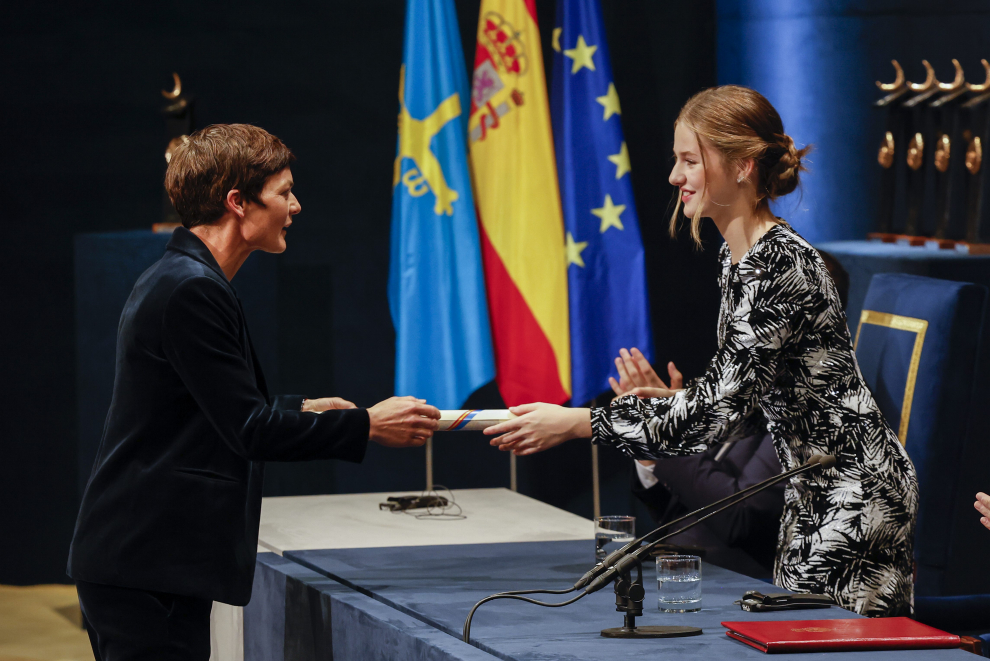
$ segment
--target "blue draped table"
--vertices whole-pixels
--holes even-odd
[[[702,627],[703,635],[685,638],[636,640],[604,639],[599,630],[622,625],[622,615],[616,612],[611,587],[564,608],[550,609],[507,599],[484,604],[474,616],[471,645],[459,640],[464,620],[473,604],[493,592],[515,589],[568,587],[593,564],[593,544],[588,541],[566,541],[302,551],[259,555],[254,597],[244,611],[245,659],[372,659],[477,660],[498,658],[517,661],[624,659],[660,659],[763,658],[763,653],[728,638],[720,622],[730,620],[844,619],[858,616],[839,608],[759,614],[742,612],[733,602],[749,589],[766,590],[767,584],[708,564],[703,565],[702,609],[699,613],[665,614],[658,612],[655,574],[652,567],[644,567],[647,596],[642,625],[680,625]],[[961,650],[897,652],[896,659],[968,659]],[[847,659],[890,659],[887,652],[843,653]],[[790,658],[819,658],[818,654],[797,654]],[[567,598],[548,596],[550,602]]]

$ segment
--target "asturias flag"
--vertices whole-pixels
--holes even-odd
[[[497,382],[503,398],[509,406],[536,401],[563,403],[570,398],[570,350],[563,226],[540,40],[534,0],[481,0],[469,126],[471,164],[473,168],[497,367]]]
[[[439,408],[458,409],[471,392],[494,378],[494,365],[477,224],[467,157],[467,112],[470,107],[466,72],[453,0],[407,0],[403,63],[399,91],[399,130],[397,152],[394,163],[389,300],[396,336],[396,394],[420,396]]]
[[[558,0],[553,47],[555,51],[551,105],[560,189],[566,232],[573,403],[580,406],[609,388],[608,375],[616,375],[613,362],[620,348],[638,347],[649,360],[653,356],[643,248],[631,186],[629,153],[622,132],[620,103],[613,80],[599,0]]]

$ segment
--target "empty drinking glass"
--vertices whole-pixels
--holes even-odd
[[[659,610],[665,612],[695,612],[701,610],[701,558],[693,555],[666,555],[656,557]]]
[[[596,550],[595,554],[596,562],[602,561],[607,555],[623,546],[635,538],[635,516],[601,516],[596,519],[595,524]]]

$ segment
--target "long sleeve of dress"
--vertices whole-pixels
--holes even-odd
[[[644,399],[629,395],[616,399],[610,407],[592,409],[593,441],[611,446],[635,458],[660,458],[666,456],[681,456],[700,452],[712,444],[728,437],[757,404],[763,393],[775,385],[787,348],[799,339],[803,323],[808,315],[813,289],[800,263],[791,254],[777,254],[769,262],[741,263],[731,267],[722,279],[723,294],[719,325],[719,348],[704,375],[670,398]]]
[[[913,589],[913,540],[918,494],[917,476],[907,452],[887,424],[858,367],[838,293],[819,254],[787,225],[779,224],[770,229],[735,266],[730,265],[728,251],[723,245],[721,278],[722,298],[718,331],[719,349],[703,377],[673,398],[645,400],[624,396],[609,408],[592,410],[593,439],[638,458],[689,454],[727,436],[755,405],[764,413],[779,462],[785,470],[798,466],[815,453],[835,456],[835,468],[794,478],[787,482],[776,553],[774,584],[792,591],[829,594],[843,607],[865,615],[910,615]]]

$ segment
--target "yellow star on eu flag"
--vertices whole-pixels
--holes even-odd
[[[593,45],[589,46],[584,40],[583,35],[579,35],[576,46],[572,49],[568,49],[563,51],[565,55],[573,60],[572,70],[572,74],[577,73],[583,66],[593,71],[595,70],[595,65],[593,60],[593,56],[597,49],[597,45]]]
[[[581,255],[582,251],[587,248],[588,242],[575,242],[571,233],[567,231],[566,238],[566,251],[567,265],[575,264],[582,268],[586,266]]]
[[[610,155],[607,157],[609,161],[616,165],[616,180],[621,179],[622,176],[631,171],[629,156],[626,142],[624,140],[621,145],[620,152],[617,154]]]
[[[610,195],[606,194],[603,207],[591,210],[591,213],[601,219],[600,229],[600,233],[604,233],[611,227],[615,227],[620,230],[624,230],[620,217],[621,213],[626,209],[626,205],[614,205]]]
[[[562,32],[562,28],[558,27],[553,29],[552,36],[552,45],[553,49],[557,52],[561,52],[561,48],[559,40]]]
[[[604,106],[603,120],[607,121],[613,114],[621,114],[619,99],[617,92],[613,83],[609,83],[607,94],[602,96],[596,97],[597,102]]]

